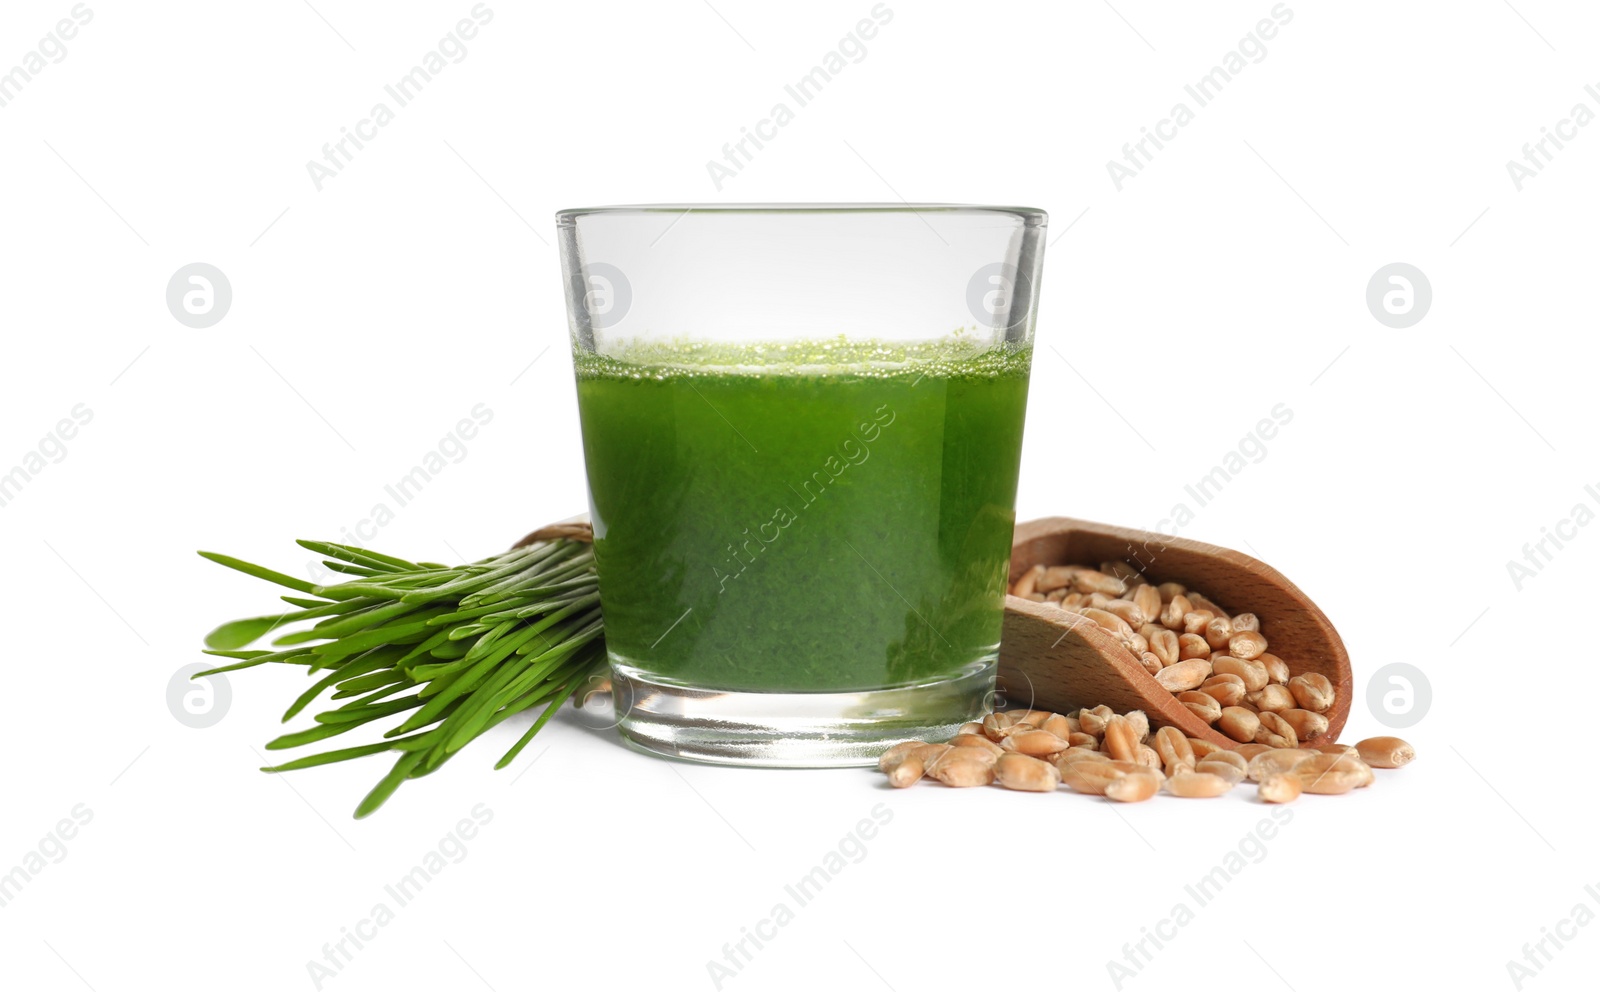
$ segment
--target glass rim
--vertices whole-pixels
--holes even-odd
[[[754,214],[780,215],[810,213],[835,214],[901,213],[921,214],[926,213],[978,215],[983,214],[1000,214],[1020,218],[1025,228],[1047,227],[1048,213],[1038,207],[945,203],[898,203],[872,202],[850,203],[820,202],[816,203],[692,203],[616,205],[558,210],[555,215],[558,228],[572,228],[580,218],[597,215],[632,215],[705,213]]]

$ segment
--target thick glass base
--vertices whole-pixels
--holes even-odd
[[[629,744],[644,751],[701,762],[773,767],[839,767],[872,765],[891,744],[910,739],[943,740],[955,734],[960,725],[981,716],[994,688],[996,666],[992,659],[967,675],[912,686],[835,693],[721,692],[692,689],[656,681],[613,661],[614,698],[622,735]]]

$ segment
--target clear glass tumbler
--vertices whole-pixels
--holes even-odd
[[[948,734],[981,711],[994,683],[1047,215],[1038,209],[961,205],[678,205],[562,210],[558,222],[603,613],[621,732],[644,750],[703,761],[784,766],[868,765],[893,741]]]

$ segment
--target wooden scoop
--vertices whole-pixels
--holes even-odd
[[[1239,552],[1191,540],[1055,516],[1016,526],[1010,569],[1011,583],[1034,565],[1095,564],[1115,560],[1135,565],[1153,583],[1176,581],[1197,590],[1229,612],[1255,612],[1272,654],[1284,659],[1293,675],[1317,672],[1327,677],[1337,691],[1334,705],[1326,714],[1329,730],[1302,745],[1336,742],[1348,716],[1354,689],[1348,655],[1340,637],[1323,612],[1289,580],[1270,566]],[[999,661],[999,683],[1012,706],[1063,712],[1104,703],[1119,713],[1141,708],[1154,726],[1171,725],[1190,736],[1230,748],[1240,745],[1195,716],[1147,673],[1138,659],[1112,634],[1053,604],[1008,595]]]

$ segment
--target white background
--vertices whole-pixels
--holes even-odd
[[[1402,4],[1289,2],[1293,21],[1119,193],[1105,169],[1268,15],[1273,4],[993,3],[960,7],[888,0],[894,19],[739,175],[715,190],[705,167],[866,16],[869,1],[490,5],[495,17],[452,63],[319,193],[305,171],[471,9],[472,3],[91,3],[94,19],[0,111],[3,331],[0,472],[11,469],[81,402],[94,418],[0,513],[6,629],[0,872],[20,864],[78,803],[94,817],[0,914],[5,985],[16,988],[311,989],[308,969],[479,803],[493,820],[323,988],[714,987],[707,969],[880,803],[893,820],[723,988],[1115,987],[1106,970],[1267,816],[1249,797],[1116,808],[1085,798],[922,787],[891,793],[873,773],[730,770],[645,759],[569,708],[507,772],[490,768],[522,726],[506,726],[363,822],[349,817],[383,758],[275,777],[255,771],[301,674],[257,668],[231,677],[232,706],[210,729],[187,728],[168,711],[166,688],[214,623],[271,609],[273,590],[194,556],[215,549],[304,574],[296,536],[341,538],[479,402],[494,419],[370,544],[412,558],[475,559],[586,505],[551,216],[560,207],[632,202],[922,200],[1034,204],[1052,213],[1018,512],[1152,526],[1278,402],[1293,422],[1181,534],[1254,552],[1298,581],[1341,628],[1362,685],[1386,663],[1419,665],[1432,684],[1432,712],[1404,733],[1422,757],[1356,796],[1306,799],[1252,862],[1123,988],[1514,987],[1505,963],[1593,898],[1592,805],[1585,755],[1598,527],[1587,527],[1519,590],[1506,568],[1600,483],[1593,422],[1595,185],[1600,127],[1587,126],[1518,192],[1505,166],[1600,84],[1593,8],[1544,0]],[[1407,330],[1380,325],[1364,304],[1367,279],[1395,260],[1417,265],[1432,281],[1432,311]],[[233,309],[208,330],[180,325],[163,304],[168,277],[199,260],[231,278]],[[0,9],[0,72],[35,48],[72,3],[13,0]],[[1600,927],[1582,927],[1523,988],[1577,988],[1600,962]],[[1358,698],[1346,740],[1386,729]]]

